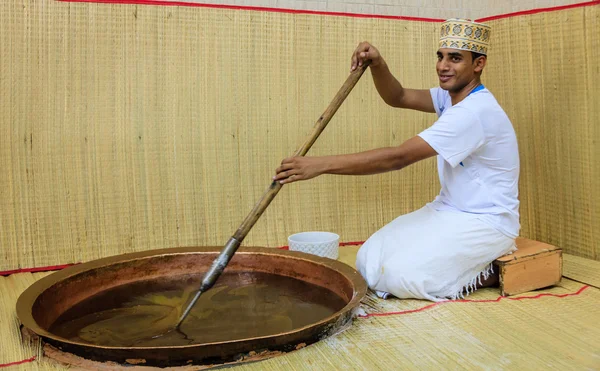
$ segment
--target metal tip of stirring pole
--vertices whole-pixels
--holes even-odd
[[[178,330],[183,322],[186,318],[202,293],[210,289],[221,274],[239,246],[241,242],[235,238],[231,237],[217,258],[213,262],[213,263],[203,278],[200,288],[185,309],[176,326],[175,329]]]
[[[195,304],[204,290],[201,289],[197,291],[194,297],[190,302],[179,319],[177,324],[175,328],[178,331],[180,327],[189,314],[192,308]]]

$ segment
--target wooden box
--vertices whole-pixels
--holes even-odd
[[[518,249],[515,253],[503,256],[494,261],[495,267],[499,272],[499,280],[501,295],[505,296],[517,294],[554,285],[560,282],[562,274],[562,250],[555,246],[548,244],[520,237],[517,237],[516,244]]]

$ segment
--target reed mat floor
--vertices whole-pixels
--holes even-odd
[[[262,361],[231,367],[238,370],[314,370],[461,369],[494,370],[581,370],[600,369],[600,288],[600,262],[565,255],[563,281],[555,287],[506,298],[500,297],[497,288],[480,289],[463,300],[440,303],[416,300],[380,299],[370,292],[362,304],[363,314],[354,320],[352,327],[337,335],[297,351]],[[69,368],[49,360],[43,356],[39,344],[24,344],[21,340],[15,306],[19,294],[35,281],[50,273],[20,273],[0,278],[0,368],[12,370],[65,370]],[[358,246],[340,247],[340,260],[353,266]]]

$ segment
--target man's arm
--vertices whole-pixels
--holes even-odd
[[[390,71],[385,61],[376,48],[367,42],[362,42],[354,52],[352,58],[351,69],[353,70],[367,61],[371,61],[370,66],[375,86],[379,94],[388,105],[395,107],[412,109],[431,113],[435,112],[433,102],[429,90],[425,89],[405,89],[401,84],[393,75]]]
[[[365,175],[381,173],[401,169],[421,160],[437,155],[436,151],[424,140],[420,136],[415,136],[397,147],[386,147],[353,154],[316,157],[293,157],[285,159],[277,169],[273,180],[286,184],[301,180],[307,180],[323,174],[356,175]]]

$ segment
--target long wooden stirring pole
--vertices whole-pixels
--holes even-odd
[[[186,318],[201,294],[211,288],[219,277],[237,250],[243,240],[282,187],[279,182],[273,181],[262,197],[247,216],[233,236],[229,240],[204,277],[200,288],[192,299],[179,319],[175,329],[178,329]],[[309,150],[361,77],[368,66],[367,62],[352,72],[327,108],[317,121],[314,129],[308,140],[304,144],[293,156],[305,156]]]

